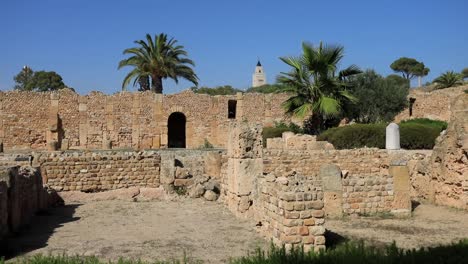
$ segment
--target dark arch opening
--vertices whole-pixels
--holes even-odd
[[[168,147],[171,148],[185,148],[186,146],[186,118],[184,114],[179,112],[174,112],[169,116],[168,121]]]

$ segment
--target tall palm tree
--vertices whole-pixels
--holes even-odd
[[[308,116],[312,117],[314,125],[318,126],[318,130],[325,125],[325,120],[338,116],[341,112],[342,106],[346,101],[351,102],[355,102],[358,100],[347,90],[352,86],[348,81],[348,77],[361,73],[361,70],[354,64],[343,70],[338,71],[338,65],[344,55],[344,48],[340,46],[334,46],[324,45],[321,43],[317,48],[310,44],[302,43],[303,54],[298,57],[280,57],[282,61],[291,67],[291,71],[287,73],[282,72],[277,79],[280,84],[284,84],[293,95],[282,104],[287,113],[302,118]]]
[[[198,78],[191,67],[194,66],[194,62],[186,57],[188,55],[183,46],[177,44],[177,40],[173,38],[168,39],[166,34],[155,35],[154,40],[148,33],[146,36],[146,42],[140,39],[134,42],[140,46],[132,48],[125,49],[123,54],[130,54],[130,57],[119,62],[118,68],[129,66],[134,67],[123,80],[122,90],[125,90],[126,86],[134,79],[133,85],[140,84],[140,90],[148,89],[150,85],[150,90],[157,93],[162,93],[163,89],[162,79],[171,78],[178,84],[179,77],[185,79],[198,86]],[[148,84],[151,79],[151,85]]]

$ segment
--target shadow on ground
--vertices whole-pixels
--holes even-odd
[[[7,260],[15,257],[46,246],[49,239],[54,232],[55,229],[60,227],[66,223],[76,221],[80,219],[79,217],[74,217],[74,213],[81,204],[72,204],[41,211],[31,218],[30,223],[22,228],[19,232],[10,235],[10,236],[0,243],[0,260],[2,256]]]

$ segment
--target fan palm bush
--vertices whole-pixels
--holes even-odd
[[[458,86],[463,84],[463,80],[462,75],[453,71],[447,71],[441,75],[433,81],[436,85],[436,89],[440,89]]]
[[[327,127],[330,119],[340,115],[343,103],[346,101],[357,102],[356,98],[349,91],[351,83],[347,80],[351,76],[361,73],[361,70],[354,64],[343,70],[338,71],[338,66],[344,55],[344,48],[340,46],[324,45],[321,42],[317,48],[307,43],[302,43],[303,54],[298,57],[280,57],[282,61],[292,68],[288,73],[282,72],[277,79],[278,83],[287,87],[285,91],[294,94],[282,104],[286,112],[301,118],[309,117],[311,121],[313,129],[310,133],[315,134]]]
[[[139,46],[133,48],[125,49],[123,54],[132,56],[119,62],[118,68],[129,66],[134,67],[126,76],[123,81],[122,90],[125,90],[127,85],[133,80],[133,85],[140,84],[140,90],[145,90],[149,89],[154,92],[158,93],[162,93],[163,89],[163,85],[162,80],[168,78],[173,79],[177,84],[180,77],[198,85],[198,77],[190,66],[194,66],[194,62],[188,58],[183,46],[177,44],[177,40],[173,38],[168,39],[166,34],[161,33],[153,38],[148,33],[145,40],[138,40],[134,42]]]

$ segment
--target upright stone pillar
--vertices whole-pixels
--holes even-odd
[[[340,168],[336,165],[332,164],[323,165],[320,169],[320,176],[323,184],[324,194],[324,206],[325,216],[328,218],[340,218],[343,216],[342,199],[343,192],[342,181],[342,174]]]
[[[245,122],[232,122],[229,129],[228,152],[227,185],[226,193],[228,208],[235,214],[239,216],[253,217],[253,210],[250,210],[255,204],[257,197],[257,180],[263,174],[262,145],[262,128],[259,124],[252,126]]]
[[[83,149],[87,147],[87,135],[88,131],[87,104],[87,97],[81,97],[80,95],[79,100],[79,144],[80,148],[84,148]]]
[[[394,198],[392,206],[392,214],[399,217],[407,217],[411,216],[411,207],[410,184],[411,186],[408,167],[405,165],[390,165],[389,172],[393,179],[394,187]]]
[[[386,128],[386,149],[389,150],[399,150],[400,148],[400,134],[399,127],[398,125],[394,123],[390,123]]]

